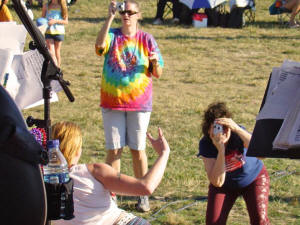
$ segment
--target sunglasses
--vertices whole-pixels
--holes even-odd
[[[120,16],[121,15],[123,15],[128,14],[126,15],[131,16],[136,14],[139,12],[129,10],[125,10],[123,11],[119,11]]]

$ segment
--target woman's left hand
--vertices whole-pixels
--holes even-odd
[[[54,19],[50,19],[48,22],[49,27],[50,26],[57,23],[58,22]]]
[[[215,121],[215,122],[224,126],[230,129],[232,130],[230,131],[236,132],[240,129],[239,125],[234,122],[231,118],[217,118]]]
[[[150,52],[149,59],[149,60],[153,65],[157,65],[159,58],[157,53],[155,52]]]

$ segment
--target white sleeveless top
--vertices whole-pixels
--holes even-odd
[[[74,212],[75,218],[71,220],[54,220],[50,222],[55,225],[71,225],[69,224],[78,225],[112,225],[117,219],[120,215],[123,210],[119,209],[111,197],[109,190],[105,189],[103,185],[92,176],[88,170],[85,164],[82,164],[74,166],[70,169],[70,176],[74,181],[74,191],[73,195],[74,205]]]

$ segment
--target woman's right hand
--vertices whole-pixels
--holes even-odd
[[[116,1],[115,0],[111,0],[111,2],[109,6],[109,16],[113,16],[114,17],[116,13],[117,9],[116,8]]]
[[[147,136],[152,145],[153,148],[155,149],[159,156],[160,156],[165,152],[169,153],[170,149],[167,141],[163,135],[161,128],[158,128],[158,138],[156,139],[154,139],[150,133],[147,133]]]

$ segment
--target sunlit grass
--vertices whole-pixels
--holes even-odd
[[[277,16],[268,16],[268,7],[272,1],[257,1],[256,22],[241,29],[208,28],[198,29],[191,27],[173,26],[169,24],[154,27],[151,23],[156,11],[156,1],[152,0],[142,0],[143,18],[141,29],[152,34],[158,43],[165,62],[164,73],[160,80],[154,80],[153,110],[148,131],[156,135],[158,125],[162,127],[172,149],[169,162],[163,181],[151,199],[152,210],[144,215],[136,212],[134,206],[135,200],[126,198],[119,202],[121,207],[145,218],[155,217],[151,224],[205,224],[205,218],[207,187],[208,183],[202,161],[196,157],[198,149],[198,141],[201,136],[200,123],[203,110],[213,101],[226,101],[234,114],[234,119],[252,131],[270,73],[273,67],[280,66],[285,59],[300,61],[300,38],[298,29],[287,29],[278,23]],[[103,59],[95,55],[94,44],[96,36],[106,17],[109,0],[90,0],[86,1],[78,0],[76,4],[69,8],[69,24],[67,28],[66,38],[62,46],[62,68],[65,79],[71,82],[70,88],[75,97],[75,103],[70,103],[63,92],[59,93],[59,102],[51,104],[51,115],[52,123],[62,120],[74,121],[80,125],[84,133],[84,144],[81,162],[103,162],[105,157],[104,138],[101,113],[99,107],[100,87]],[[300,224],[300,182],[299,175],[300,165],[299,161],[286,159],[266,159],[265,162],[271,178],[271,188],[269,208],[269,214],[272,224]],[[243,199],[239,199],[232,210],[227,224],[241,225],[250,223]],[[122,172],[133,175],[129,150],[125,148],[122,159]],[[23,111],[25,117],[32,115],[37,118],[43,118],[43,106]],[[148,144],[147,150],[150,166],[155,161],[156,155]],[[297,171],[289,175],[279,176],[277,171]],[[155,213],[170,202],[176,202],[165,208],[156,216]],[[42,14],[36,7],[34,13],[36,18]],[[194,202],[198,203],[183,210],[178,210]],[[119,19],[112,23],[114,27],[119,26]]]

